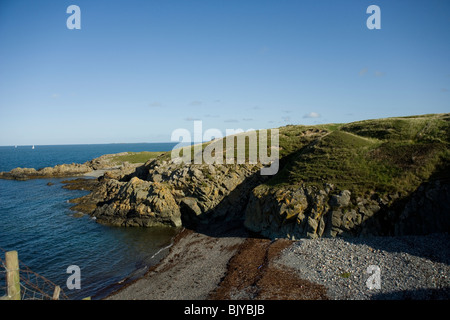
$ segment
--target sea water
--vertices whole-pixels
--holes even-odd
[[[68,200],[85,195],[88,191],[71,190],[63,189],[62,179],[35,179],[24,181],[0,180],[0,249],[7,250],[17,250],[21,264],[28,266],[31,270],[60,286],[70,299],[81,299],[86,297],[103,298],[126,279],[141,276],[149,267],[160,259],[160,250],[169,246],[176,230],[170,227],[150,228],[124,228],[101,225],[87,215],[80,216],[69,208],[73,205]],[[17,146],[0,147],[0,171],[8,171],[17,167],[40,168],[65,163],[83,163],[104,154],[132,151],[167,151],[172,149],[173,143],[144,143],[138,144],[71,145],[51,146]],[[68,267],[76,264],[80,269],[80,289],[69,289],[66,282],[73,273],[68,273]],[[5,254],[0,250],[0,255]]]

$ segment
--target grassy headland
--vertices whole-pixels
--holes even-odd
[[[119,165],[125,162],[133,163],[144,163],[161,155],[165,153],[166,152],[149,152],[146,151],[142,152],[128,152],[128,154],[124,155],[120,155],[114,156],[111,160],[112,163]]]
[[[368,192],[388,193],[397,192],[410,192],[427,179],[448,178],[448,169],[450,157],[450,114],[432,114],[426,115],[367,120],[344,124],[328,124],[311,126],[297,125],[289,125],[279,128],[279,153],[281,166],[279,172],[264,184],[273,188],[290,185],[313,185],[322,186],[326,183],[335,185],[339,189],[350,189],[353,193],[362,195]],[[127,161],[131,163],[143,163],[159,157],[164,160],[170,160],[171,152],[129,152],[129,154],[115,157],[113,161],[118,164]],[[227,154],[225,137],[215,152],[223,148],[223,160]],[[211,141],[202,144],[202,150],[219,141]],[[192,162],[194,158],[194,147],[186,147],[191,153]],[[249,145],[247,137],[245,158],[247,162]],[[235,137],[234,156],[237,156],[237,141]],[[270,156],[270,143],[267,151]],[[255,134],[259,138],[259,131]]]

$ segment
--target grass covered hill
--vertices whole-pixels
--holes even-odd
[[[349,189],[358,194],[376,191],[380,193],[409,192],[417,188],[419,184],[430,179],[448,179],[450,152],[450,114],[433,114],[427,115],[358,121],[346,124],[333,124],[310,126],[290,125],[279,128],[279,140],[281,165],[278,173],[265,184],[274,187],[303,184],[321,186],[325,183],[333,184],[341,189]],[[170,160],[170,152],[139,152],[119,156],[113,160],[119,163],[126,161],[133,163],[143,163],[156,158]],[[211,143],[203,143],[203,149]],[[192,160],[194,155],[192,147]]]
[[[382,193],[403,192],[410,192],[429,179],[448,178],[450,158],[450,114],[441,114],[359,121],[347,124],[327,125],[311,127],[297,126],[289,126],[280,128],[280,148],[287,151],[281,154],[286,157],[285,165],[275,178],[270,180],[267,184],[274,187],[287,184],[291,185],[306,184],[321,186],[325,183],[332,183],[340,189],[348,189],[355,193],[362,195],[374,191]],[[322,130],[326,133],[312,143],[300,143],[303,132],[314,129]]]

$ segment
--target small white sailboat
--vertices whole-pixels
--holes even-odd
[[[32,149],[35,149],[35,146],[33,144]]]

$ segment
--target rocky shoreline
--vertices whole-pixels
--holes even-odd
[[[447,232],[450,228],[450,184],[443,180],[435,180],[424,182],[413,192],[409,194],[392,193],[383,196],[374,193],[365,197],[354,195],[348,190],[341,190],[330,184],[324,184],[323,188],[308,185],[272,187],[265,184],[268,178],[259,174],[260,165],[216,165],[198,164],[184,165],[158,158],[149,161],[143,165],[134,167],[127,167],[111,171],[105,171],[92,186],[90,194],[72,201],[75,205],[73,209],[91,215],[97,222],[117,226],[134,226],[147,227],[165,225],[176,227],[184,226],[192,228],[217,222],[239,221],[249,230],[268,238],[287,238],[292,240],[304,238],[332,237],[393,236],[427,234],[439,232]]]
[[[107,171],[124,170],[125,167],[130,167],[134,168],[137,167],[127,163],[123,165],[117,165],[112,161],[114,157],[129,154],[126,152],[115,154],[107,154],[81,164],[76,163],[68,164],[62,164],[51,167],[46,167],[38,169],[30,168],[15,168],[8,172],[0,172],[0,179],[19,180],[23,180],[47,178],[58,178],[82,176],[90,176],[97,177],[102,175]]]
[[[450,265],[448,247],[441,247],[450,240],[449,234],[436,234],[425,236],[373,237],[360,240],[337,238],[326,238],[295,240],[258,238],[243,229],[222,233],[215,231],[211,234],[183,229],[176,238],[170,251],[160,263],[152,268],[142,277],[125,285],[104,299],[111,300],[406,300],[448,300],[450,296]],[[380,288],[370,288],[367,284],[371,275],[366,269],[372,265],[380,268]]]
[[[116,165],[110,161],[115,155],[106,155],[83,164],[64,164],[38,170],[26,168],[18,168],[0,174],[0,178],[22,180],[39,178],[78,177],[76,181],[66,180],[66,188],[81,189],[92,191],[88,195],[72,200],[73,210],[93,216],[97,222],[117,226],[135,226],[146,227],[166,225],[176,227],[185,226],[193,228],[199,225],[209,224],[219,221],[241,221],[247,229],[269,238],[285,238],[292,239],[345,236],[393,236],[425,234],[450,231],[450,181],[436,179],[424,182],[411,194],[392,193],[382,196],[375,193],[364,197],[352,194],[349,190],[341,190],[330,184],[325,183],[323,188],[306,185],[271,187],[264,183],[269,177],[259,175],[260,166],[247,164],[235,165],[179,164],[159,158],[153,159],[144,164],[128,164]]]

